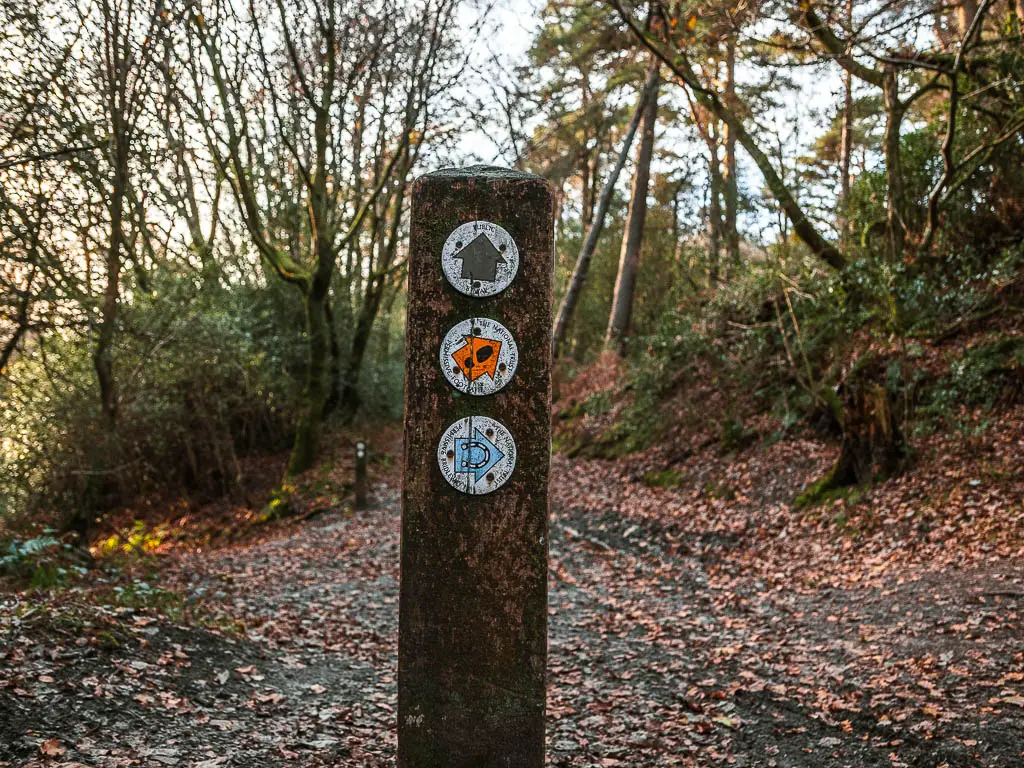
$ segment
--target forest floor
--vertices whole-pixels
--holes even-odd
[[[797,512],[789,501],[833,459],[835,449],[810,438],[753,446],[727,457],[705,449],[680,460],[653,453],[616,461],[555,458],[552,485],[548,763],[553,766],[809,766],[1018,767],[1024,764],[1024,439],[1024,409],[1017,406],[971,437],[935,436],[916,445],[918,460],[904,477],[812,510]],[[252,539],[216,547],[176,547],[147,561],[151,574],[129,581],[101,575],[52,593],[0,593],[0,765],[37,766],[360,766],[394,766],[398,589],[399,506],[393,468],[379,475],[373,509],[356,513],[336,508]]]

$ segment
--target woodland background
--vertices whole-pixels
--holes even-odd
[[[698,368],[720,381],[722,429],[742,439],[751,416],[771,414],[781,432],[812,423],[847,437],[838,485],[893,472],[905,456],[902,434],[954,415],[949,407],[998,398],[1001,378],[1020,369],[1020,338],[998,333],[965,351],[937,381],[922,370],[923,340],[956,333],[981,317],[1018,317],[1022,227],[1021,4],[1014,2],[774,3],[552,3],[543,7],[524,61],[498,55],[487,11],[455,3],[156,4],[100,1],[3,6],[2,233],[3,517],[28,515],[83,534],[103,514],[143,494],[174,489],[197,499],[245,495],[244,459],[290,449],[287,477],[316,466],[324,425],[397,418],[401,409],[402,334],[409,184],[423,170],[468,159],[460,154],[490,136],[499,161],[548,177],[560,192],[556,345],[565,379],[609,350],[625,356],[630,402],[620,422],[630,448],[657,439],[660,406]],[[580,407],[600,411],[607,392]]]

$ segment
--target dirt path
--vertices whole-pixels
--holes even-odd
[[[1024,568],[1001,561],[963,571],[911,572],[893,584],[779,586],[759,567],[745,567],[743,538],[716,531],[694,534],[642,514],[612,512],[619,494],[643,494],[625,470],[595,499],[557,507],[552,516],[551,638],[548,764],[555,766],[911,766],[922,768],[1023,765],[1024,761]],[[185,598],[183,617],[204,616],[205,628],[127,608],[105,609],[68,599],[47,612],[8,601],[0,614],[0,765],[129,766],[392,766],[393,762],[397,615],[398,506],[395,494],[384,495],[378,509],[352,516],[330,513],[270,542],[184,558],[165,567],[161,584]],[[602,466],[582,462],[558,467],[584,475]]]

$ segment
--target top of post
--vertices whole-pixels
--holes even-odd
[[[426,179],[443,178],[453,179],[474,178],[481,178],[495,180],[531,180],[546,181],[538,175],[498,166],[480,164],[463,167],[452,167],[444,168],[425,174],[422,178]]]

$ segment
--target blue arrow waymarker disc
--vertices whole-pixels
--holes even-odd
[[[473,474],[478,484],[496,464],[504,458],[504,454],[476,427],[473,436],[468,438],[461,437],[455,438],[455,472]]]
[[[437,453],[439,466],[448,483],[462,492],[472,495],[486,494],[498,489],[507,482],[513,471],[516,460],[516,448],[514,440],[508,430],[500,422],[485,416],[473,416],[459,420],[448,427],[440,439]]]

